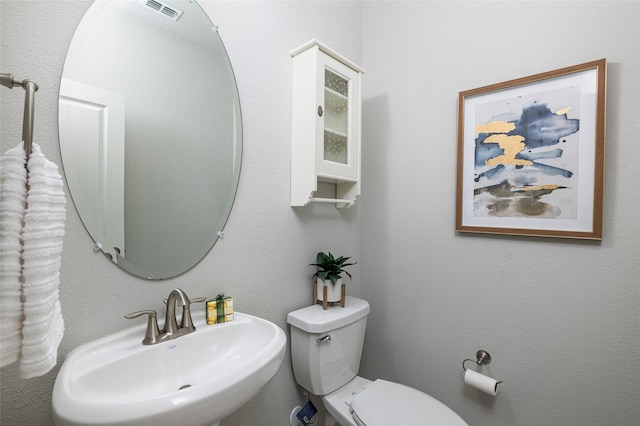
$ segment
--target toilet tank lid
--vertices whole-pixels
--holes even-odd
[[[352,323],[366,316],[370,311],[369,303],[364,300],[349,296],[347,295],[344,308],[337,305],[330,305],[327,310],[323,310],[322,305],[318,304],[309,306],[289,313],[287,317],[287,323],[309,333],[323,333],[334,330]]]

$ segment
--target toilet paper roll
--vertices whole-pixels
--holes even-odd
[[[495,379],[472,370],[468,368],[465,372],[464,380],[465,384],[469,385],[490,395],[495,396],[497,393],[497,386],[499,382]]]

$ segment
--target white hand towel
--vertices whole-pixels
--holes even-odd
[[[39,146],[33,143],[31,156],[28,161],[29,185],[25,223],[22,235],[23,245],[23,297],[24,321],[22,331],[23,336],[20,367],[21,376],[26,379],[42,375],[51,370],[57,362],[57,351],[64,332],[64,322],[62,317],[58,291],[66,212],[65,206],[66,200],[63,188],[63,182],[56,165],[45,158]]]
[[[21,255],[22,251],[21,236],[23,225],[27,192],[26,154],[21,142],[18,146],[7,151],[0,159],[0,367],[16,362],[20,353],[22,336],[21,331],[23,318],[21,296]]]

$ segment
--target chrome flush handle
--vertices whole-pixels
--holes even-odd
[[[331,341],[331,336],[329,335],[327,335],[321,338],[316,339],[316,342],[319,343],[330,343]]]

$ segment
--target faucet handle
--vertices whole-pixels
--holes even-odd
[[[145,336],[142,342],[145,345],[150,345],[156,343],[160,334],[158,325],[157,320],[157,314],[155,310],[141,310],[123,316],[128,319],[132,319],[146,314],[149,316]]]
[[[206,301],[208,299],[205,297],[198,297],[190,300],[189,299],[189,303],[184,305],[183,307],[181,322],[180,327],[181,333],[186,334],[190,333],[196,330],[192,320],[190,309],[190,303],[198,303]]]

